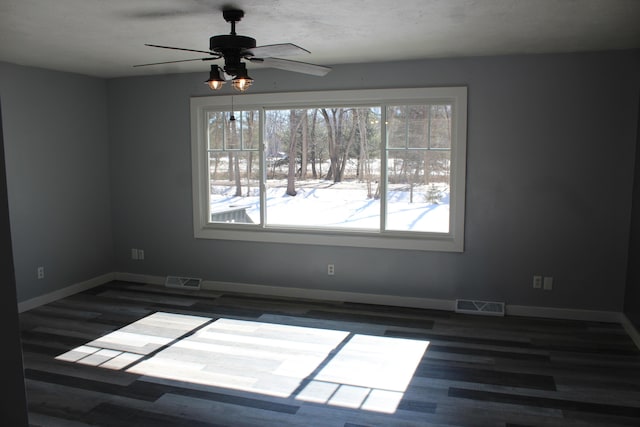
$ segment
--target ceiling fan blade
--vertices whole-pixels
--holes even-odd
[[[188,16],[208,14],[212,12],[211,0],[191,0],[190,2],[184,1],[180,8],[174,7],[169,7],[152,10],[147,8],[138,8],[126,14],[127,17],[138,19],[152,19],[175,18],[179,18],[184,16]],[[183,3],[192,3],[191,5]]]
[[[183,48],[167,46],[151,44],[145,44],[145,46],[155,47],[160,48],[176,50],[202,53],[206,54],[213,55],[215,54],[210,51],[197,50],[191,49]]]
[[[291,43],[285,43],[281,44],[277,44],[260,46],[251,49],[247,49],[243,54],[244,57],[247,54],[255,56],[264,58],[268,57],[281,56],[292,56],[304,54],[309,54],[309,51],[301,47]]]
[[[142,67],[147,66],[158,65],[176,63],[195,61],[206,61],[218,59],[219,58],[213,57],[210,57],[206,58],[200,58],[190,59],[180,60],[168,61],[152,63],[142,64],[133,65],[133,67]]]
[[[130,18],[141,19],[163,19],[176,18],[184,16],[190,16],[198,14],[199,15],[203,13],[202,11],[187,11],[175,9],[167,9],[163,10],[159,10],[154,12],[144,11],[134,11],[125,15]]]
[[[248,58],[250,62],[261,64],[265,66],[289,71],[319,76],[325,76],[332,68],[324,66],[308,63],[277,58]]]

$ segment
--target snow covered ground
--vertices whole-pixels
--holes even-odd
[[[286,195],[286,181],[267,180],[267,225],[323,227],[337,229],[376,230],[380,229],[380,199],[367,198],[366,184],[358,182],[345,182],[335,183],[331,181],[317,180],[300,181],[296,183],[296,197]],[[391,189],[387,197],[387,230],[401,230],[445,233],[449,231],[449,192],[446,186],[439,187],[440,199],[437,203],[429,201],[427,186],[414,186],[413,203],[410,203],[410,190],[405,186]],[[227,185],[216,185],[215,190],[211,196],[211,212],[222,212],[233,208],[244,207],[254,223],[260,223],[259,197],[256,186],[252,189],[250,197],[235,197],[235,187]],[[242,189],[246,194],[246,186]]]

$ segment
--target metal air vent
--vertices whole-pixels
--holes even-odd
[[[201,285],[201,278],[193,278],[173,276],[167,276],[165,283],[165,287],[174,288],[188,289],[199,290]]]
[[[504,316],[505,312],[505,304],[502,302],[494,302],[473,300],[461,299],[456,300],[455,312],[460,313],[499,316]]]

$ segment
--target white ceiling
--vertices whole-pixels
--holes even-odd
[[[209,36],[229,33],[231,27],[222,18],[221,7],[230,5],[245,10],[245,17],[237,25],[237,33],[255,38],[259,45],[291,42],[310,50],[310,55],[286,58],[325,65],[426,58],[528,53],[570,52],[598,50],[640,48],[640,0],[298,0],[240,0],[233,2],[218,0],[0,0],[0,60],[20,64],[102,77],[112,77],[177,72],[208,71],[208,63],[197,61],[174,65],[133,68],[134,64],[196,58],[200,55],[143,46],[149,43],[208,51]]]

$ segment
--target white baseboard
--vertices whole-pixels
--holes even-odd
[[[137,283],[149,284],[158,285],[164,285],[166,277],[162,276],[157,276],[138,274],[134,273],[116,272],[115,275],[115,280],[132,282]]]
[[[454,311],[455,305],[455,300],[421,298],[327,290],[283,287],[241,283],[203,280],[201,285],[202,289],[215,291],[262,295],[304,299],[360,303],[439,310]],[[607,322],[612,323],[621,323],[621,312],[530,306],[512,305],[506,304],[506,315],[559,319]],[[125,273],[116,273],[116,279],[148,284],[163,285],[166,277]]]
[[[106,274],[89,279],[46,294],[23,301],[18,303],[18,312],[21,313],[43,305],[77,293],[109,282],[115,280],[117,274],[113,273],[106,273]]]
[[[285,287],[218,281],[202,280],[201,289],[213,291],[270,296],[275,296],[291,298],[371,304],[430,309],[453,311],[455,301],[409,297],[339,291]],[[116,280],[120,280],[155,285],[164,285],[166,277],[146,275],[116,272]]]
[[[454,311],[455,305],[455,300],[436,299],[363,293],[329,290],[297,288],[204,280],[200,288],[207,290],[303,299],[359,303],[439,310],[448,311]],[[615,323],[621,323],[640,349],[640,335],[625,315],[619,312],[530,306],[514,305],[506,304],[506,315],[557,319],[595,321]],[[18,309],[20,313],[91,288],[116,280],[156,285],[164,285],[166,277],[122,272],[115,272],[106,274],[18,303]]]
[[[451,311],[455,309],[455,300],[447,300],[360,293],[314,289],[295,288],[216,281],[202,281],[202,289],[225,292],[230,292],[304,299],[360,303]],[[572,320],[596,321],[614,323],[620,323],[636,345],[640,350],[640,333],[623,312],[619,312],[546,307],[511,305],[506,304],[506,315]],[[106,283],[117,280],[156,285],[164,285],[166,277],[130,273],[115,272],[104,274],[28,300],[18,303],[18,311],[21,313],[37,307]]]
[[[562,308],[515,305],[506,305],[506,315],[533,317],[556,319],[590,321],[616,323],[621,323],[621,313],[612,311],[584,310],[580,309]]]
[[[452,300],[431,299],[425,298],[360,293],[327,290],[295,288],[225,282],[211,281],[202,281],[202,288],[210,290],[275,296],[305,299],[383,305],[416,308],[453,311],[456,302]]]
[[[628,318],[623,312],[620,316],[621,320],[621,323],[627,333],[631,338],[636,345],[637,348],[640,349],[640,332]]]

